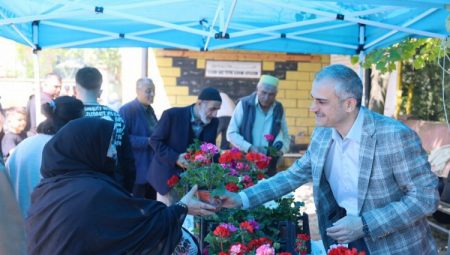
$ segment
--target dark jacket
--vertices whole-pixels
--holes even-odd
[[[153,150],[154,155],[151,162],[148,174],[148,180],[158,193],[165,195],[170,189],[167,184],[167,180],[172,176],[180,173],[182,169],[177,166],[176,162],[180,154],[185,152],[189,145],[194,142],[194,136],[191,125],[191,106],[174,108],[164,111],[151,137],[150,144]],[[215,144],[218,122],[218,118],[213,118],[211,122],[204,127],[200,135],[199,140],[205,142]]]
[[[147,173],[151,160],[151,148],[149,144],[149,138],[152,133],[146,120],[145,110],[141,103],[136,99],[122,106],[119,110],[120,115],[125,120],[126,131],[129,135],[129,139],[131,144],[135,162],[136,172],[136,179],[135,184],[141,184],[146,183],[146,179]],[[156,117],[153,112],[153,116],[156,120]]]

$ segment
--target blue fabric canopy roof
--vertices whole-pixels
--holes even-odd
[[[449,35],[444,25],[449,12],[446,6],[450,1],[438,0],[344,0],[336,1],[314,0],[167,0],[152,1],[132,0],[125,1],[115,0],[39,0],[0,0],[0,36],[37,48],[63,48],[86,47],[92,48],[133,47],[179,48],[193,50],[239,49],[300,53],[339,54],[356,54],[362,50],[368,52],[374,49],[391,45],[407,37],[435,37],[443,39]]]

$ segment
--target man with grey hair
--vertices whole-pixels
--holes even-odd
[[[232,208],[237,207],[250,208],[283,195],[294,190],[305,183],[312,181],[320,231],[325,247],[335,243],[347,244],[360,250],[365,250],[367,254],[437,254],[436,248],[426,217],[434,212],[438,206],[437,178],[431,171],[426,154],[416,133],[400,122],[373,112],[361,106],[362,92],[362,82],[354,71],[344,65],[332,65],[322,69],[316,76],[311,90],[312,102],[309,110],[316,115],[316,127],[311,142],[304,156],[296,161],[290,168],[237,194],[231,193],[222,197],[225,207]]]
[[[227,140],[234,146],[245,152],[254,152],[267,153],[268,146],[272,146],[284,153],[288,151],[290,143],[286,119],[283,106],[280,102],[276,100],[278,89],[279,79],[270,75],[262,75],[259,81],[255,92],[241,99],[234,110],[227,132]],[[276,173],[276,164],[272,164],[267,173],[271,176]],[[270,135],[274,139],[267,139],[265,135]],[[274,157],[274,162],[278,161],[278,157]]]
[[[119,109],[119,113],[125,121],[126,131],[129,135],[135,161],[136,173],[136,178],[133,190],[133,194],[139,197],[143,197],[156,200],[156,192],[146,179],[147,174],[151,161],[151,155],[150,138],[157,123],[157,119],[151,104],[153,103],[155,95],[155,86],[153,82],[150,78],[139,78],[136,83],[136,98],[124,105]]]
[[[47,74],[43,83],[41,87],[41,104],[45,104],[59,96],[61,89],[62,83],[62,79],[60,75],[52,72]],[[36,123],[35,95],[31,95],[29,99],[27,106],[27,124],[26,131],[28,136],[36,135],[36,128],[38,123]]]

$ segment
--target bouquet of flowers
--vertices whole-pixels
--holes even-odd
[[[238,177],[237,179],[232,179],[224,185],[228,191],[233,192],[238,192],[244,189],[252,186],[260,180],[266,178],[265,172],[270,162],[270,158],[263,154],[250,152],[244,155],[244,153],[233,147],[231,150],[223,152],[219,158],[219,163],[223,168],[228,170],[228,175]]]
[[[170,178],[167,183],[169,187],[173,188],[180,197],[193,186],[196,184],[199,186],[199,190],[205,190],[211,192],[213,196],[221,195],[225,190],[225,183],[238,182],[238,177],[229,174],[229,170],[218,163],[214,162],[214,157],[219,154],[219,149],[214,144],[206,143],[201,144],[197,139],[187,150],[185,157],[188,163],[185,171],[180,174],[180,176],[175,175]]]
[[[271,239],[266,237],[261,230],[259,223],[254,220],[250,220],[244,221],[236,225],[229,223],[220,223],[209,236],[205,239],[210,245],[207,250],[204,251],[204,254],[235,255],[248,255],[252,254],[261,255],[293,255],[289,252],[275,252],[280,249],[280,244],[275,242]],[[309,236],[305,234],[299,234],[297,238],[298,242],[297,243],[296,251],[303,255],[306,254],[307,248],[305,241],[309,241]]]
[[[275,206],[269,208],[262,205],[249,211],[234,209],[222,209],[216,215],[205,218],[209,227],[207,227],[209,233],[203,239],[207,244],[203,254],[220,254],[224,255],[239,254],[261,254],[286,255],[292,253],[280,252],[276,253],[276,251],[285,249],[285,245],[276,242],[281,238],[280,221],[292,221],[298,227],[298,222],[301,217],[300,208],[303,204],[299,202],[294,202],[294,197],[285,197],[274,202]],[[272,157],[259,153],[252,152],[246,153],[234,148],[221,153],[214,144],[196,142],[188,148],[185,158],[188,162],[186,170],[179,175],[174,175],[167,183],[181,196],[195,184],[199,185],[199,189],[205,189],[210,191],[210,198],[204,199],[197,193],[200,199],[206,202],[220,206],[220,200],[216,197],[221,195],[227,190],[231,192],[237,192],[250,187],[266,177],[266,171]],[[302,245],[306,246],[306,242],[298,241],[296,247],[302,250],[306,250]],[[199,225],[196,225],[196,232],[199,232]],[[291,250],[295,253],[294,246]]]
[[[216,219],[211,219],[211,222],[218,222],[209,230],[211,231],[204,240],[209,245],[206,245],[206,254],[232,254],[282,254],[286,255],[292,253],[286,252],[286,231],[281,231],[280,223],[290,220],[298,227],[297,233],[301,232],[297,222],[301,217],[300,208],[304,204],[300,202],[294,202],[294,196],[286,196],[271,203],[270,206],[261,205],[251,210],[225,209],[219,212]],[[292,247],[292,251],[298,252],[293,254],[304,254],[308,249],[309,236],[305,234],[300,234],[295,237],[295,247]],[[264,250],[269,253],[259,253],[257,249],[261,247],[260,251]],[[240,251],[241,253],[235,252]]]

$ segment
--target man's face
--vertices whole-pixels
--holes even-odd
[[[139,102],[145,105],[150,105],[153,103],[155,94],[155,88],[154,84],[150,83],[144,83],[136,90],[137,96],[137,98]]]
[[[277,88],[273,86],[259,85],[258,84],[257,91],[257,95],[259,104],[263,107],[266,108],[271,107],[274,102],[276,98],[277,92]]]
[[[200,101],[199,106],[199,116],[201,120],[204,124],[209,124],[213,118],[217,116],[217,112],[220,108],[221,106],[221,102],[217,101]]]
[[[49,76],[48,76],[43,85],[43,92],[44,92],[50,95],[54,98],[58,97],[60,93],[61,89],[61,81],[56,76],[52,75],[51,75]]]
[[[337,97],[335,89],[336,81],[329,78],[325,78],[321,80],[313,83],[311,92],[312,102],[310,108],[311,112],[315,113],[316,126],[321,127],[330,127],[337,128],[347,125],[348,118],[348,114],[346,110],[346,100],[340,99]]]

